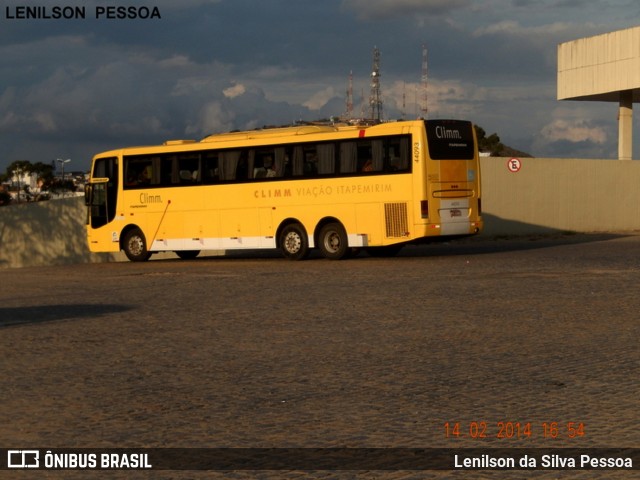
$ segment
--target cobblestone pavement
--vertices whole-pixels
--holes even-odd
[[[256,253],[194,259],[5,270],[0,291],[0,448],[216,447],[363,447],[428,448],[443,447],[640,447],[638,416],[640,401],[640,295],[640,236],[612,234],[503,239],[475,239],[447,244],[405,248],[399,257],[385,260],[364,255],[340,263],[317,258],[291,263],[273,254]],[[0,478],[393,478],[605,478],[596,471],[555,471],[527,472],[461,471],[335,472],[209,472],[187,471],[117,472],[0,472]],[[531,434],[497,439],[501,422],[531,423]],[[584,423],[584,434],[571,439],[569,422]],[[462,436],[446,435],[445,423],[460,425]],[[543,425],[558,422],[558,438],[550,438]],[[486,438],[471,438],[468,433],[484,426]],[[606,478],[629,478],[631,472],[608,472]]]

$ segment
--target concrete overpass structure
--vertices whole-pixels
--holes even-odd
[[[640,102],[640,27],[631,28],[563,43],[558,46],[558,63],[557,96],[558,100],[573,100],[615,102],[619,102],[619,113],[618,117],[619,127],[618,156],[619,160],[632,160],[632,116],[633,102]]]

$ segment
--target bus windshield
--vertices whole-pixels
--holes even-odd
[[[472,122],[455,120],[425,120],[430,157],[435,160],[469,160],[474,158],[475,152],[475,147]]]

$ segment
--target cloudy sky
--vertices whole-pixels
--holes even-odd
[[[378,47],[381,57],[381,84],[385,118],[417,117],[423,43],[428,47],[428,117],[433,118],[460,118],[472,120],[490,133],[497,132],[504,143],[539,157],[617,158],[617,105],[592,102],[560,102],[556,100],[556,53],[558,43],[639,25],[640,3],[636,0],[256,0],[73,0],[59,1],[8,0],[0,6],[0,171],[15,159],[48,162],[56,158],[71,159],[71,170],[87,169],[94,153],[123,146],[160,143],[166,139],[199,138],[210,133],[337,116],[344,113],[349,73],[353,71],[354,115],[360,115],[363,95],[368,103],[373,48]],[[21,11],[32,6],[85,6],[85,19],[20,19]],[[161,19],[96,19],[96,9],[107,5],[158,8]],[[636,113],[633,129],[638,132],[639,119]],[[640,146],[633,157],[640,157]]]

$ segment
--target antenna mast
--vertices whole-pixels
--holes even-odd
[[[349,121],[352,119],[353,109],[353,73],[354,72],[350,71],[348,84],[348,88],[346,94],[346,120]]]
[[[373,65],[371,77],[371,91],[369,100],[371,111],[370,119],[380,121],[382,117],[382,103],[380,87],[380,52],[378,48],[374,46],[373,55]]]
[[[422,64],[421,87],[421,103],[420,108],[422,113],[422,117],[426,119],[428,111],[428,80],[427,57],[427,48],[424,43],[422,46]]]

